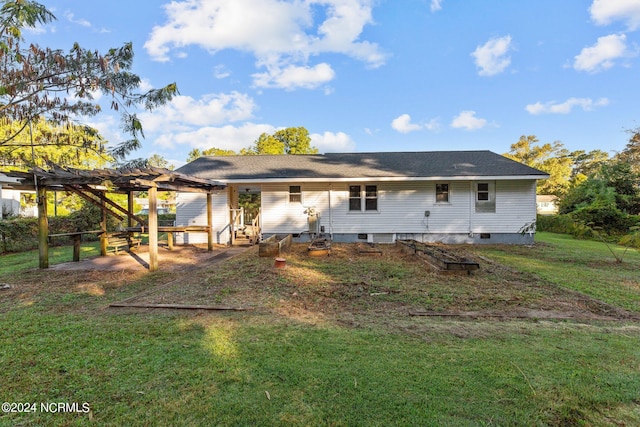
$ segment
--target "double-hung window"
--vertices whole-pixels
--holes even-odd
[[[349,212],[362,212],[364,207],[365,212],[378,211],[378,190],[377,185],[349,185]]]
[[[487,183],[478,183],[477,186],[477,200],[480,201],[488,201],[490,200],[489,189],[489,184]]]
[[[436,203],[449,203],[449,184],[447,183],[437,183],[436,186]]]
[[[302,197],[301,186],[297,185],[295,186],[289,186],[289,202],[292,203],[301,203],[302,201]]]

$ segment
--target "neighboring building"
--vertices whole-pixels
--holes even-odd
[[[324,232],[337,242],[357,242],[391,243],[398,239],[413,239],[428,242],[465,243],[531,243],[534,234],[521,233],[536,219],[536,180],[548,178],[547,174],[489,151],[433,152],[330,153],[323,155],[300,155],[228,156],[202,157],[178,169],[180,173],[217,180],[227,184],[227,189],[214,194],[212,198],[214,231],[220,244],[230,241],[230,223],[238,206],[239,194],[260,194],[260,224],[263,235],[292,233],[299,241],[308,241],[312,232]],[[194,193],[179,193],[177,197],[177,226],[207,224],[206,195]],[[180,237],[184,243],[200,243],[206,241],[205,234],[186,234]]]
[[[21,191],[6,188],[12,184],[18,184],[18,179],[10,178],[0,172],[0,219],[2,219],[6,216],[16,216],[20,214],[21,206]]]
[[[168,198],[170,199],[158,198],[157,203],[158,214],[167,214],[175,211],[176,202],[174,197]],[[149,199],[145,197],[135,197],[134,200],[135,205],[141,208],[135,213],[144,215],[148,214],[149,204]]]
[[[553,195],[537,195],[536,200],[537,209],[537,213],[541,215],[554,215],[558,213],[558,208],[557,204],[558,200],[558,197]]]

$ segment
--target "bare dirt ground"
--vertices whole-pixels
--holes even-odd
[[[276,268],[272,258],[258,258],[255,247],[220,265],[208,267],[205,263],[189,272],[188,276],[179,277],[128,301],[146,304],[175,304],[273,311],[287,316],[315,318],[336,318],[348,323],[357,323],[356,317],[413,316],[508,319],[515,318],[544,319],[591,319],[595,320],[630,319],[633,315],[582,294],[557,287],[484,258],[480,260],[461,248],[449,248],[459,256],[481,263],[481,270],[471,275],[441,275],[415,255],[403,253],[398,247],[391,245],[378,246],[380,253],[363,253],[358,245],[334,245],[329,257],[309,257],[306,245],[293,245],[291,251],[283,256],[286,260],[285,269]]]
[[[154,310],[148,307],[163,305],[178,308],[247,310],[252,315],[274,314],[299,321],[313,323],[330,321],[349,326],[386,325],[391,328],[412,332],[426,318],[506,320],[513,319],[595,321],[638,320],[637,313],[630,313],[579,293],[567,290],[468,252],[463,248],[449,248],[460,256],[479,262],[480,270],[472,275],[442,275],[432,269],[423,260],[392,245],[382,245],[378,253],[362,254],[356,244],[334,244],[329,257],[309,257],[306,244],[294,244],[290,252],[284,255],[286,268],[276,268],[273,258],[258,258],[257,248],[218,248],[213,253],[198,247],[182,247],[172,251],[160,250],[159,272],[149,274],[142,266],[145,261],[144,251],[132,255],[121,255],[96,258],[85,262],[63,264],[46,271],[32,271],[19,278],[11,278],[10,289],[0,290],[0,311],[11,304],[30,304],[46,301],[53,294],[63,299],[78,295],[102,297],[97,300],[103,310]],[[119,302],[139,308],[106,308],[109,304]],[[70,304],[71,310],[79,304]]]

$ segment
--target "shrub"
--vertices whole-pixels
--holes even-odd
[[[1,221],[0,222],[0,253],[25,251],[36,248],[38,244],[38,223],[37,218],[15,218]]]
[[[578,238],[589,239],[594,237],[593,231],[591,228],[580,222],[575,220],[571,215],[567,214],[561,215],[539,215],[537,218],[537,230],[563,234],[568,234]]]

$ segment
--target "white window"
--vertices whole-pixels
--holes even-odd
[[[448,203],[449,201],[449,184],[447,183],[436,183],[436,203]]]
[[[478,183],[477,186],[477,200],[480,201],[490,201],[489,184],[487,183]]]
[[[362,212],[364,206],[364,211],[377,211],[378,207],[378,192],[377,185],[349,185],[349,211],[354,212]]]
[[[496,199],[495,182],[491,181],[492,182],[482,182],[476,183],[476,196],[475,209],[477,213],[496,213]]]
[[[301,186],[297,185],[298,186],[289,186],[289,202],[292,203],[301,203],[302,201],[302,197]]]

